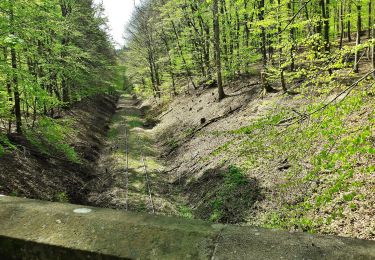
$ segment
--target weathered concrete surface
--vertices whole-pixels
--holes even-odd
[[[125,259],[375,259],[375,242],[326,236],[314,236],[307,234],[291,234],[286,232],[247,227],[216,225],[200,221],[138,214],[107,209],[89,208],[93,211],[86,214],[74,213],[74,210],[83,207],[75,205],[45,202],[2,196],[0,200],[0,259],[116,259],[120,258]]]

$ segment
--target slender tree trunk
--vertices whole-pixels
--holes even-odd
[[[245,12],[244,21],[244,25],[245,43],[244,41],[245,49],[246,54],[249,50],[249,45],[250,31],[248,23],[249,22],[248,7],[247,9],[249,0],[244,0],[244,6]],[[249,63],[248,59],[246,59],[245,64],[245,73],[248,73],[249,71]]]
[[[265,27],[263,26],[261,26],[261,49],[262,57],[263,69],[265,69],[267,64],[267,60],[266,43],[266,36]],[[264,19],[264,13],[265,1],[263,0],[259,0],[259,10],[260,8],[259,15],[259,21],[263,21]]]
[[[347,29],[348,38],[348,42],[351,42],[352,41],[351,34],[351,13],[352,9],[351,6],[352,4],[350,0],[349,1],[348,6],[349,4],[348,10],[348,14]]]
[[[16,125],[16,129],[17,133],[22,134],[22,121],[21,108],[21,104],[19,90],[18,84],[17,67],[17,61],[16,50],[13,48],[11,48],[11,55],[13,74],[13,89],[14,95],[15,109]]]
[[[216,62],[217,78],[219,101],[225,98],[225,94],[223,89],[221,61],[220,39],[220,27],[219,23],[218,4],[218,0],[213,0],[213,16],[214,36],[214,41]]]
[[[236,55],[236,61],[235,65],[237,74],[241,74],[241,67],[240,50],[240,20],[238,7],[236,7]]]
[[[324,42],[324,46],[326,54],[329,54],[330,50],[330,46],[329,31],[329,0],[321,0],[321,6],[322,18],[324,19],[323,23],[324,27],[323,34]]]
[[[282,42],[282,37],[281,32],[282,34],[281,23],[281,9],[280,11],[281,5],[281,0],[278,0],[278,12],[277,16],[278,22],[278,39],[279,51],[278,49],[279,57],[279,66],[280,76],[280,80],[284,93],[288,92],[287,91],[284,74],[284,68],[282,64],[283,51],[282,48],[281,44]]]
[[[290,30],[290,36],[292,44],[291,43],[290,54],[290,61],[291,59],[290,67],[290,71],[294,71],[295,69],[295,34],[295,30],[296,29],[292,28]],[[288,6],[291,17],[293,17],[294,13],[294,4],[293,0],[291,0],[288,2]]]
[[[13,103],[12,86],[11,80],[7,77],[7,81],[6,85],[7,91],[9,105]],[[8,62],[8,51],[6,47],[4,47],[3,49],[4,57],[4,61],[6,65]],[[8,127],[7,131],[10,135],[11,132],[12,126],[12,121],[10,118],[8,121]],[[11,114],[13,110],[14,109],[10,109]]]
[[[65,104],[64,103],[64,108],[66,108],[69,106],[70,98],[69,84],[67,83],[66,74],[65,76],[63,72],[61,78],[62,99],[62,100]],[[71,8],[70,3],[65,0],[60,0],[60,5],[62,17],[65,18],[71,13]],[[63,37],[62,41],[62,45],[63,47],[61,53],[61,57],[63,61],[67,55],[66,47],[68,46],[69,42],[69,37],[66,33]]]
[[[372,27],[372,0],[369,0],[368,7],[368,37],[369,41],[371,39]]]
[[[261,80],[264,91],[265,92],[275,92],[275,89],[274,89],[269,85],[266,74],[267,59],[266,46],[266,34],[265,27],[261,25],[261,40],[262,42],[261,47],[262,59],[262,63]],[[263,0],[259,0],[258,5],[259,9],[260,9],[258,17],[259,21],[264,21],[264,13],[265,13],[264,9],[265,5],[265,1]]]
[[[373,24],[372,26],[372,38],[373,42],[371,46],[372,52],[372,69],[375,70],[375,41],[374,43],[375,39],[375,27]],[[374,70],[373,76],[375,79],[375,72]]]
[[[18,134],[22,134],[22,122],[21,107],[21,103],[19,89],[18,85],[17,64],[17,58],[16,51],[14,47],[11,47],[11,57],[12,73],[12,77],[13,89],[15,110],[16,124],[16,130]],[[10,0],[10,27],[12,31],[11,33],[15,36],[14,25],[14,0]]]
[[[343,46],[344,30],[344,4],[343,0],[341,0],[340,7],[340,12],[339,16],[340,22],[340,42],[339,47],[341,50]]]
[[[357,31],[356,44],[357,46],[361,44],[361,30],[362,26],[361,15],[361,3],[357,3]],[[359,52],[357,49],[355,52],[354,70],[355,73],[358,73],[359,71]]]
[[[61,84],[62,92],[62,100],[65,104],[64,106],[66,107],[70,101],[70,97],[69,92],[67,81],[65,78],[62,78]]]
[[[151,82],[154,94],[154,97],[159,97],[160,99],[160,91],[159,91],[157,82],[156,77],[155,69],[152,55],[152,51],[150,50],[148,50],[148,60],[150,72]]]
[[[227,34],[226,30],[227,28],[226,24],[225,5],[225,0],[221,0],[220,12],[221,16],[221,21],[220,19],[218,20],[222,22],[220,23],[219,21],[219,26],[221,25],[222,31],[221,29],[222,39],[222,41],[223,55],[221,55],[221,59],[222,57],[224,62],[224,67],[228,69],[229,67],[229,58],[228,60],[229,54],[229,49],[227,39]]]

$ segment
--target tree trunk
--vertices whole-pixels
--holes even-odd
[[[373,24],[372,26],[372,38],[373,42],[371,46],[372,52],[372,69],[375,70],[375,41],[374,43],[375,37],[375,27]],[[373,76],[375,79],[375,72],[374,70]]]
[[[324,43],[324,47],[326,54],[329,54],[330,50],[329,30],[329,0],[321,0],[321,7],[322,17],[324,21],[323,23],[324,27],[323,32]]]
[[[349,15],[347,23],[347,30],[348,38],[348,42],[351,42],[352,41],[351,34],[351,10],[352,12],[351,6],[352,4],[350,0],[349,0],[348,15]]]
[[[214,0],[213,3],[213,16],[214,36],[214,44],[215,50],[216,56],[215,54],[216,59],[217,79],[218,91],[219,97],[219,101],[226,97],[223,89],[222,74],[221,69],[222,71],[221,64],[221,60],[220,39],[220,27],[219,23],[218,4],[218,0]]]
[[[340,22],[340,42],[339,47],[341,50],[343,46],[344,30],[344,5],[343,0],[342,0],[340,4],[340,12],[339,16]]]
[[[12,85],[11,81],[7,76],[7,81],[6,85],[8,97],[8,101],[10,105],[11,104],[13,103],[12,90]],[[8,61],[8,51],[6,47],[5,46],[3,50],[4,54],[4,61],[6,65]],[[7,131],[9,135],[11,132],[12,125],[12,121],[11,118],[9,118],[8,123],[8,127]],[[12,114],[12,109],[10,111]]]
[[[21,108],[21,104],[19,90],[18,85],[17,64],[17,58],[16,51],[14,47],[11,47],[11,56],[12,74],[13,92],[14,96],[16,124],[16,130],[18,134],[22,134],[22,121]],[[14,36],[15,35],[14,26],[14,0],[10,0],[10,24],[11,32]]]
[[[248,10],[248,1],[250,0],[244,0],[244,7],[245,11],[244,20],[244,25],[245,43],[244,41],[245,48],[245,52],[248,52],[249,50],[249,46],[250,30],[248,25],[249,19]],[[246,74],[249,73],[249,63],[248,59],[246,59],[245,64],[245,72]]]
[[[276,92],[276,90],[271,87],[268,82],[266,75],[267,58],[266,47],[266,34],[265,27],[261,25],[261,37],[262,43],[261,47],[262,59],[262,65],[261,80],[264,91],[265,92]],[[264,13],[265,1],[263,0],[259,0],[258,5],[259,3],[259,9],[260,9],[258,17],[259,21],[263,21],[264,19]]]
[[[369,41],[371,39],[372,27],[372,0],[369,0],[368,7],[368,37]]]
[[[295,30],[296,29],[292,28],[290,30],[290,36],[292,44],[291,43],[290,54],[290,59],[291,61],[290,66],[290,71],[294,71],[295,69],[295,34]],[[288,2],[288,6],[290,13],[291,17],[293,17],[294,13],[294,4],[293,0],[292,0]]]
[[[267,64],[267,60],[266,45],[266,34],[264,26],[261,26],[261,42],[262,40],[261,46],[262,60],[263,66],[263,68],[264,70]],[[263,0],[259,0],[259,16],[258,14],[259,21],[263,21],[264,19],[264,13],[265,1]]]
[[[66,78],[63,72],[61,78],[62,99],[64,103],[63,107],[66,108],[69,106],[70,99],[70,95],[69,86]],[[65,18],[71,13],[71,7],[69,3],[65,0],[60,0],[60,4],[61,12],[62,17]],[[66,33],[61,41],[63,47],[61,53],[61,57],[63,61],[67,55],[66,47],[69,43],[69,37]]]
[[[361,29],[362,25],[361,16],[361,4],[359,3],[357,3],[357,31],[356,44],[357,46],[361,44]],[[359,52],[357,49],[355,52],[354,70],[355,73],[358,73],[359,71]]]

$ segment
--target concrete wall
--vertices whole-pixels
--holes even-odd
[[[219,225],[199,221],[131,213],[107,209],[91,208],[76,205],[47,202],[0,196],[0,259],[178,259],[354,259],[375,259],[375,242],[328,236],[316,236],[300,233],[294,233],[250,227]],[[87,213],[82,208],[90,209]]]

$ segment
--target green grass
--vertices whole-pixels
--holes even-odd
[[[127,121],[127,125],[131,128],[133,128],[142,127],[143,125],[143,123],[141,119],[137,118],[131,118],[131,119]]]
[[[69,137],[74,131],[72,127],[70,126],[71,122],[67,121],[58,121],[45,117],[38,120],[35,129],[26,129],[25,134],[26,138],[41,152],[48,155],[62,156],[72,162],[80,163],[80,159],[73,147],[68,144]]]
[[[178,211],[180,216],[185,218],[192,219],[193,217],[192,209],[190,207],[184,206],[182,206],[182,205],[178,207]]]
[[[353,210],[357,208],[356,201],[365,200],[359,191],[367,184],[357,180],[356,175],[373,175],[375,171],[375,166],[367,163],[358,163],[359,158],[364,162],[371,162],[375,152],[373,144],[373,134],[375,130],[375,108],[372,95],[365,91],[355,91],[339,103],[329,105],[324,109],[320,110],[326,103],[315,103],[308,105],[303,105],[298,109],[307,113],[315,112],[308,120],[285,127],[276,126],[281,120],[296,115],[285,110],[280,111],[276,109],[271,111],[265,117],[237,130],[226,133],[231,135],[234,139],[222,145],[210,154],[214,157],[230,155],[231,158],[241,158],[240,162],[237,167],[250,172],[254,169],[262,169],[266,171],[271,171],[267,167],[286,158],[291,166],[288,170],[275,177],[283,183],[274,187],[279,193],[278,200],[282,201],[288,196],[292,202],[270,209],[261,221],[265,227],[290,229],[295,228],[310,232],[315,232],[321,227],[330,224],[334,219],[346,217],[343,212],[348,208]],[[220,194],[212,203],[213,212],[210,219],[216,221],[221,218],[225,201]],[[234,186],[241,180],[241,176],[232,173],[230,179]],[[310,183],[325,183],[313,191],[309,189]],[[308,187],[297,193],[297,187]],[[366,118],[354,117],[366,113]],[[228,184],[226,179],[226,188]]]
[[[219,189],[215,191],[215,195],[211,202],[211,214],[208,220],[215,222],[226,222],[228,219],[228,214],[235,215],[236,220],[241,220],[243,211],[248,208],[248,203],[252,201],[253,192],[251,189],[247,189],[248,184],[248,180],[245,176],[243,171],[235,166],[229,166],[228,170],[223,174],[224,183],[220,185]]]
[[[17,148],[9,141],[9,140],[6,135],[4,135],[0,133],[0,157],[6,152],[6,148],[13,149]]]
[[[56,193],[54,197],[54,201],[62,203],[69,203],[70,199],[69,201],[69,196],[64,192],[60,192]]]

